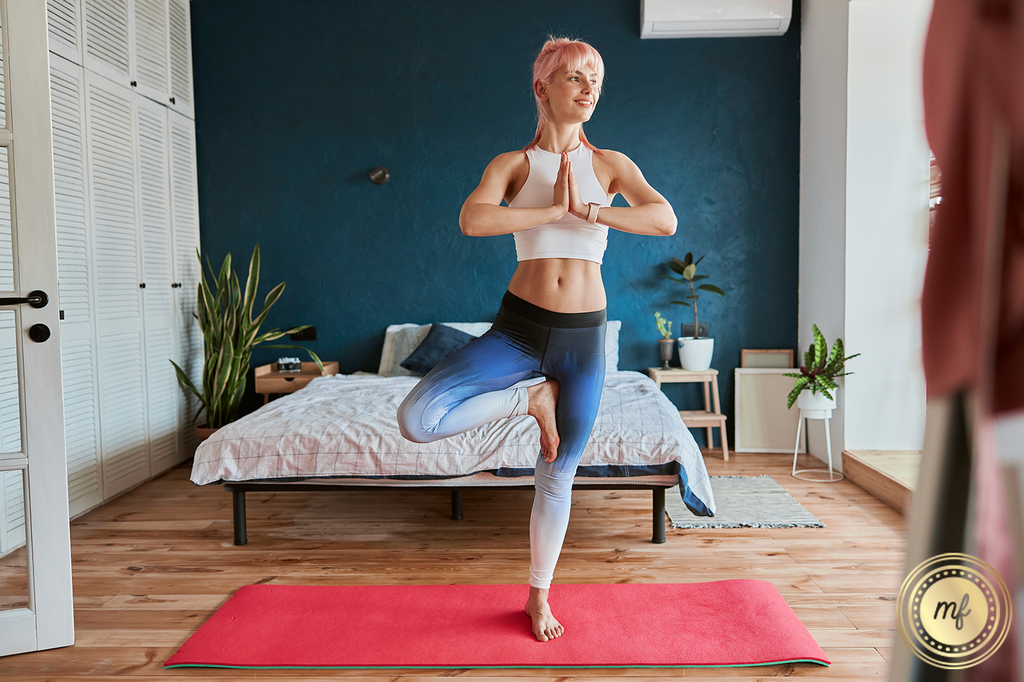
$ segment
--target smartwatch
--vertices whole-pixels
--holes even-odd
[[[597,219],[599,209],[601,208],[601,203],[591,202],[589,205],[589,210],[587,218],[587,222],[591,224],[595,224]]]

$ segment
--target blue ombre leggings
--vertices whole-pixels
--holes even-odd
[[[461,433],[497,419],[526,415],[528,406],[526,388],[548,377],[560,383],[556,415],[559,444],[557,458],[549,464],[539,453],[535,466],[535,496],[530,525],[531,564],[529,585],[549,589],[568,523],[573,479],[597,416],[604,381],[606,310],[581,313],[556,313],[539,307],[506,292],[492,328],[441,362],[418,383],[399,408],[398,421],[403,436],[414,442],[430,442]]]

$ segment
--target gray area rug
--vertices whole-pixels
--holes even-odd
[[[716,517],[696,517],[684,505],[677,487],[666,490],[666,510],[672,528],[727,528],[750,527],[778,528],[793,527],[826,527],[823,523],[810,513],[769,475],[747,477],[743,476],[712,476],[711,482],[716,508]]]

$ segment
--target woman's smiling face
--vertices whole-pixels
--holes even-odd
[[[597,70],[593,65],[588,63],[575,70],[567,70],[555,76],[551,83],[543,84],[549,119],[567,123],[585,122],[589,120],[598,101],[600,82]]]

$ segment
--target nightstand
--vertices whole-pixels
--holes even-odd
[[[707,448],[713,448],[713,428],[719,428],[723,457],[726,462],[729,458],[728,441],[725,424],[727,417],[721,412],[717,379],[718,372],[715,368],[702,371],[691,371],[674,368],[666,370],[659,368],[649,368],[648,373],[660,390],[663,383],[703,383],[705,410],[679,412],[681,419],[688,428],[706,428]]]
[[[277,363],[266,364],[255,368],[255,392],[264,395],[264,405],[268,403],[271,394],[281,394],[292,393],[304,387],[315,378],[322,376],[339,374],[339,362],[335,361],[323,361],[324,371],[322,375],[315,362],[301,362],[301,372],[281,372],[277,370]]]

